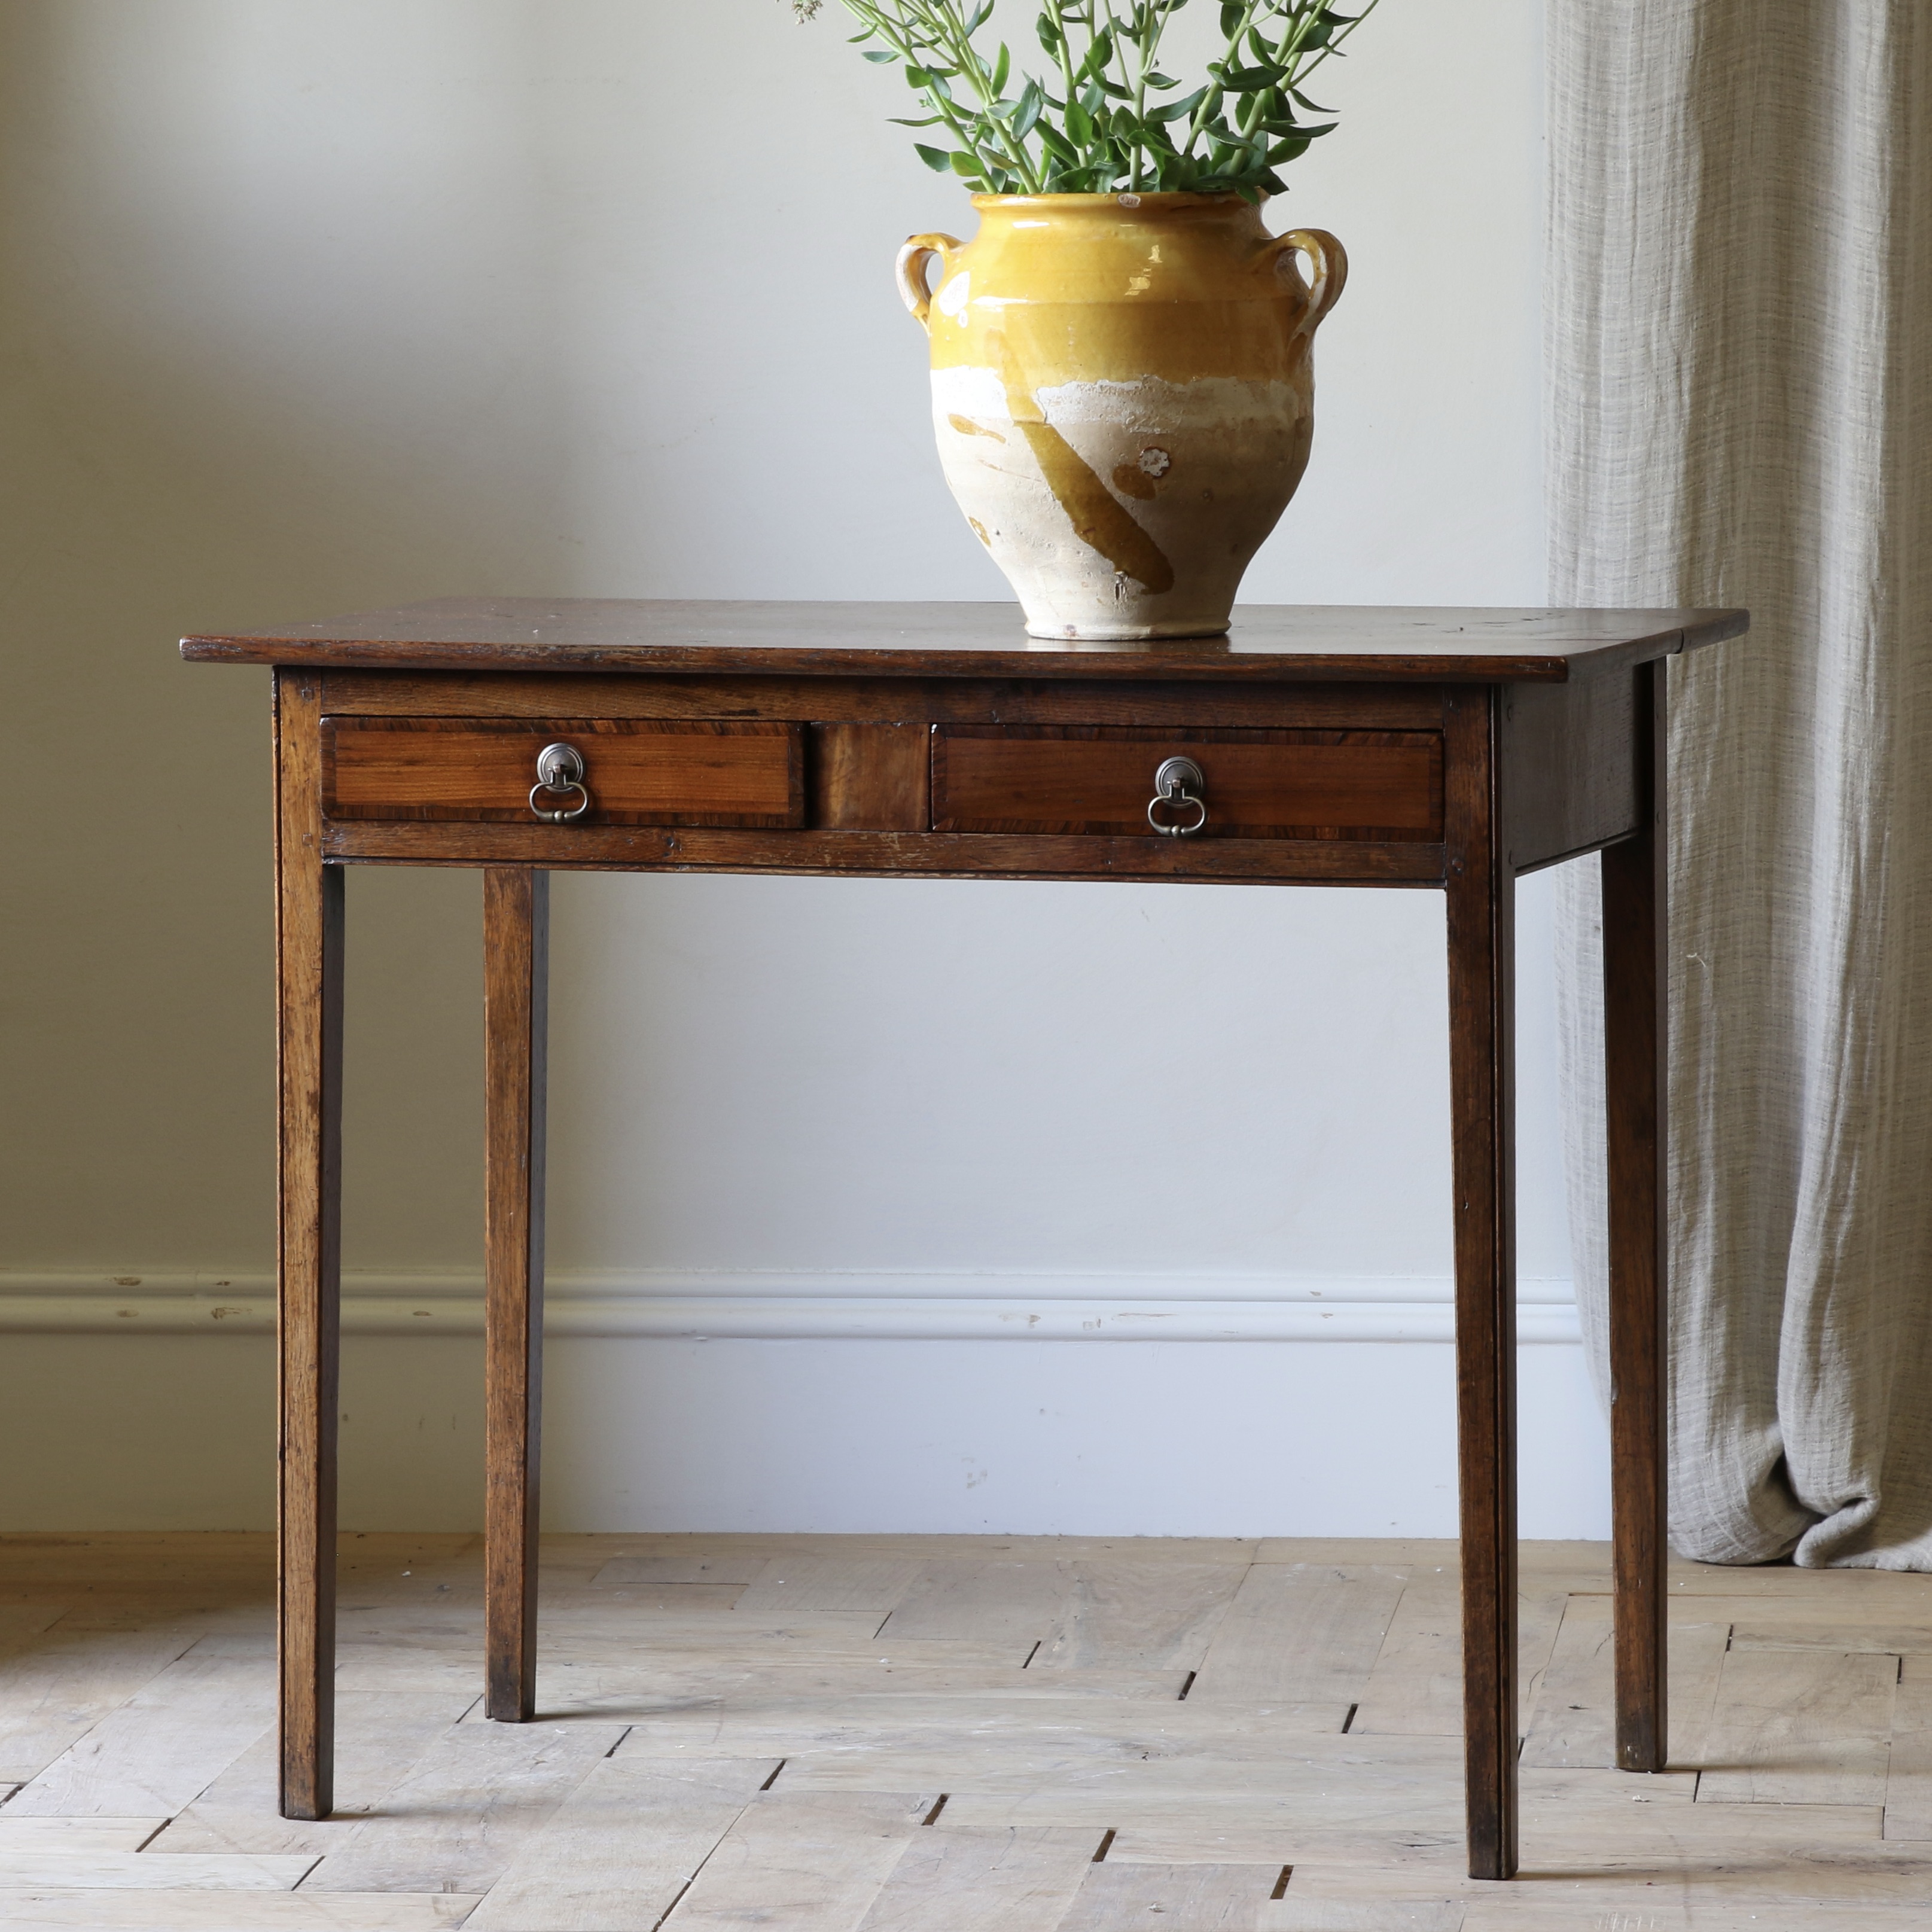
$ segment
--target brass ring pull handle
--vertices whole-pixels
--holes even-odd
[[[895,268],[898,285],[906,307],[922,327],[930,329],[929,310],[932,294],[927,280],[927,260],[936,257],[940,263],[942,278],[950,271],[953,258],[964,245],[956,238],[941,233],[927,233],[910,236],[898,250]]]
[[[1196,836],[1208,822],[1208,810],[1202,794],[1205,790],[1204,778],[1199,766],[1191,759],[1176,756],[1163,761],[1155,774],[1156,796],[1148,802],[1147,814],[1149,824],[1156,833],[1174,838]],[[1173,814],[1184,814],[1191,807],[1196,814],[1190,823],[1178,816],[1166,820],[1156,814],[1163,808]]]
[[[1300,283],[1301,277],[1292,260],[1298,253],[1307,257],[1315,269],[1312,283],[1305,286],[1308,304],[1293,332],[1294,338],[1310,337],[1342,292],[1348,273],[1347,255],[1338,238],[1325,231],[1310,229],[1293,230],[1274,238],[1269,246],[1277,273]]]
[[[537,780],[529,795],[530,808],[538,819],[554,824],[565,824],[580,818],[591,807],[591,797],[584,782],[585,767],[582,757],[572,746],[557,742],[544,747],[538,755],[536,766]],[[574,790],[579,800],[574,807],[546,808],[537,802],[539,793],[554,797],[566,797]]]

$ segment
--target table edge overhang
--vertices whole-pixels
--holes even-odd
[[[1601,674],[1741,635],[1750,627],[1748,612],[1722,610],[1573,654],[1557,651],[1432,655],[1401,652],[1238,652],[1210,657],[1186,652],[973,648],[647,644],[603,646],[479,642],[472,639],[402,640],[338,636],[292,637],[274,633],[191,634],[180,640],[184,660],[283,668],[487,674],[784,675],[797,676],[1138,681],[1144,680],[1288,683],[1335,680],[1444,684],[1559,683]]]

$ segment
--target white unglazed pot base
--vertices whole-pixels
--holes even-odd
[[[998,371],[957,365],[932,372],[935,435],[946,480],[970,524],[1018,594],[1031,637],[1106,642],[1223,634],[1243,572],[1286,506],[1306,456],[1312,428],[1311,398],[1298,384],[1211,376],[1180,384],[1158,378],[1061,384],[1012,400]]]

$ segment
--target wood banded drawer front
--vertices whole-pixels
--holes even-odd
[[[938,831],[1159,836],[1148,816],[1158,768],[1172,756],[1191,759],[1202,772],[1206,815],[1201,836],[1437,842],[1442,837],[1442,740],[1439,732],[1160,728],[939,726],[933,734],[932,824]]]
[[[530,799],[540,751],[553,744],[568,745],[579,757],[590,802],[575,822],[587,824],[662,824],[698,826],[798,827],[805,823],[803,726],[772,722],[356,717],[328,717],[322,721],[324,810],[332,819],[536,822]]]

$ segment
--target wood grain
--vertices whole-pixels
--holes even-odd
[[[1160,1703],[1127,1697],[978,1697],[874,1690],[862,1694],[808,1696],[802,1689],[794,1700],[723,1696],[716,1702],[641,1713],[619,1748],[619,1757],[712,1756],[787,1760],[786,1784],[842,1785],[856,1779],[893,1780],[915,1762],[920,1784],[934,1776],[962,1780],[958,1790],[1012,1790],[1078,1766],[1105,1773],[1112,1767],[1214,1760],[1250,1767],[1245,1775],[1271,1780],[1276,1759],[1294,1760],[1339,1733],[1343,1707],[1268,1705],[1200,1707],[1176,1700]],[[862,1737],[862,1754],[850,1748]]]
[[[968,1562],[943,1561],[926,1564],[879,1631],[881,1643],[940,1639],[1008,1640],[1020,1646],[1020,1656],[1050,1635],[1075,1582],[1070,1564],[1050,1561],[983,1558]]]
[[[937,1800],[938,1793],[891,1794],[786,1791],[782,1786],[754,1799],[719,1844],[664,1923],[664,1932],[716,1932],[754,1924],[783,1927],[785,1932],[853,1932]]]
[[[334,1768],[338,1816],[327,1821],[293,1820],[276,1815],[277,1740],[269,1734],[251,1745],[203,1788],[168,1824],[165,1848],[172,1852],[320,1856],[342,1845],[349,1818],[376,1810],[474,1700],[471,1691],[416,1692],[392,1684],[365,1688],[352,1659],[346,1661],[336,1697],[338,1725]]]
[[[1666,878],[1665,676],[1661,667],[1636,668],[1632,743],[1641,810],[1636,834],[1601,856],[1604,1034],[1606,1073],[1609,1291],[1613,1536],[1616,1565],[1618,1763],[1633,1772],[1663,1769],[1667,1754],[1667,1392]]]
[[[760,1552],[692,1551],[674,1554],[617,1557],[599,1566],[591,1579],[594,1588],[663,1585],[729,1588],[739,1591],[761,1576],[770,1560]]]
[[[1885,1803],[1888,1738],[1898,1669],[1896,1659],[1867,1653],[1787,1652],[1732,1650],[1724,1657],[1716,1710],[1708,1729],[1699,1789],[1700,1803],[1875,1806]]]
[[[475,1895],[405,1896],[391,1894],[329,1897],[301,1891],[292,1893],[182,1892],[131,1892],[36,1886],[30,1890],[0,1890],[0,1921],[17,1932],[442,1932],[460,1925],[478,1902]]]
[[[640,871],[717,870],[810,875],[1157,880],[1347,885],[1440,886],[1445,860],[1441,844],[1312,841],[806,831],[362,821],[331,824],[324,836],[328,856],[346,861],[465,866],[497,864]]]
[[[1454,1588],[1412,1585],[1406,1589],[1360,1699],[1349,1735],[1454,1736],[1461,1734],[1463,1720],[1460,1599]],[[1532,1687],[1547,1667],[1568,1598],[1526,1590],[1518,1600],[1519,1682]]]
[[[10,1853],[26,1850],[61,1850],[76,1853],[98,1851],[136,1852],[171,1822],[165,1815],[138,1819],[68,1816],[11,1817],[0,1814],[0,1850]]]
[[[183,656],[194,661],[455,670],[709,672],[752,670],[820,675],[890,674],[1103,679],[1124,675],[1215,680],[1322,678],[1491,682],[1558,682],[1610,670],[1742,634],[1748,617],[1739,610],[1576,611],[1491,608],[1240,606],[1227,637],[1112,645],[1027,639],[1012,604],[701,603],[628,600],[448,598],[268,631],[184,639]]]
[[[1884,1834],[1888,1840],[1932,1842],[1932,1658],[1909,1657],[1903,1658],[1899,1681],[1895,1689],[1885,1800]],[[1928,1880],[1928,1902],[1932,1902],[1932,1880]]]
[[[810,730],[810,824],[824,830],[924,831],[929,823],[929,732],[922,724],[814,724]]]
[[[75,1886],[91,1889],[146,1892],[222,1890],[257,1893],[292,1892],[316,1863],[316,1858],[205,1854],[147,1855],[127,1851],[15,1849],[0,1841],[0,1900],[10,1888]]]
[[[170,1666],[82,1737],[12,1798],[6,1808],[9,1817],[81,1816],[120,1818],[171,1815],[181,1810],[274,1724],[274,1686],[262,1664],[252,1660],[189,1655]]]
[[[31,1648],[0,1662],[0,1784],[25,1784],[38,1774],[172,1664],[194,1642],[194,1633],[170,1630],[107,1634],[52,1631]]]
[[[1169,756],[1187,756],[1201,767],[1208,814],[1199,838],[1350,839],[1438,842],[1442,835],[1442,741],[1438,734],[1185,730],[1163,728],[1000,725],[940,726],[932,734],[932,825],[938,832],[1066,833],[1160,839],[1147,817],[1156,768]]]
[[[549,891],[548,874],[523,868],[488,868],[484,875],[485,1052],[485,1518],[487,1714],[512,1723],[530,1719],[536,1708],[544,1206],[546,1059]]]
[[[325,718],[322,723],[324,812],[332,820],[535,823],[530,800],[538,752],[551,742],[568,744],[580,755],[590,802],[579,824],[792,828],[805,824],[804,730],[795,723],[586,719],[581,717],[536,721],[438,718]],[[575,806],[575,793],[559,802]]]
[[[1256,1932],[1466,1932],[1466,1906],[1462,1901],[1447,1899],[1387,1900],[1349,1900],[1313,1899],[1294,1893],[1293,1886],[1280,1901],[1262,1906],[1251,1923]]]
[[[668,1902],[736,1808],[787,1801],[794,1828],[740,1834],[734,1885],[701,1900],[716,1925],[947,1922],[997,1900],[1016,1925],[1036,1904],[996,1846],[1001,1833],[1114,1834],[1054,1931],[1094,1932],[1078,1914],[1188,1927],[1253,1896],[1217,1868],[1293,1880],[1251,1922],[1324,1928],[1448,1900],[1501,1926],[1804,1927],[1806,1932],[1907,1931],[1932,1911],[1932,1839],[1924,1838],[1922,1676],[1932,1656],[1874,1649],[1889,1634],[1924,1642],[1927,1579],[1900,1574],[1673,1564],[1672,1748],[1684,1770],[1652,1776],[1612,1770],[1609,1545],[1526,1547],[1520,1568],[1530,1598],[1576,1589],[1537,1696],[1522,1768],[1522,1884],[1466,1880],[1460,1740],[1414,1735],[1339,1730],[1345,1706],[1284,1706],[1272,1695],[1176,1702],[1179,1671],[896,1669],[879,1656],[1013,1642],[939,1637],[838,1660],[789,1654],[795,1641],[876,1629],[879,1598],[937,1564],[1018,1564],[1014,1618],[955,1574],[932,1607],[990,1630],[1036,1616],[1045,1570],[1071,1579],[1066,1616],[1088,1573],[1111,1578],[1104,1652],[1161,1645],[1186,1626],[1189,1590],[1209,1616],[1253,1546],[1083,1539],[560,1537],[551,1544],[546,1651],[556,1672],[632,1684],[631,1708],[518,1726],[440,1721],[477,1685],[484,1572],[479,1538],[345,1538],[341,1572],[364,1632],[342,1645],[338,1808],[375,1808],[331,1822],[278,1820],[260,1538],[0,1538],[0,1575],[84,1607],[92,1625],[14,1633],[27,1646],[0,1663],[0,1726],[16,1715],[9,1697],[65,1698],[94,1713],[61,1802],[100,1802],[110,1783],[178,1799],[251,1727],[257,1738],[154,1836],[166,1814],[50,1812],[55,1777],[0,1810],[0,1855],[36,1853],[7,1875],[62,1877],[95,1854],[85,1882],[0,1886],[0,1916],[9,1926],[266,1932],[284,1925],[346,1932],[446,1923],[498,1895],[478,1927],[632,1922]],[[1264,1670],[1312,1631],[1282,1614],[1288,1597],[1346,1590],[1369,1610],[1382,1692],[1440,1709],[1452,1628],[1436,1615],[1451,1587],[1453,1546],[1271,1540],[1240,1619]],[[850,1610],[793,1607],[770,1622],[735,1610],[626,1615],[616,1591],[739,1588],[702,1580],[774,1562],[808,1592],[856,1597]],[[176,1642],[206,1632],[179,1666],[130,1684],[130,1642]],[[892,1841],[855,1851],[850,1826],[883,1800]],[[992,1864],[938,1857],[931,1840],[980,1840]],[[320,1849],[325,1863],[293,1893],[222,1888],[289,1880]],[[1684,1742],[1700,1698],[1714,1706],[1711,1750]],[[680,1807],[716,1792],[719,1808],[680,1835]],[[1735,1613],[1770,1648],[1720,1648]],[[615,1563],[635,1564],[642,1580],[593,1585]],[[1393,1623],[1369,1593],[1407,1592]],[[26,1674],[43,1653],[59,1656],[55,1676]]]
[[[1056,1932],[1094,1862],[1100,1834],[1090,1829],[1064,1830],[1049,1827],[992,1831],[920,1829],[914,1833],[859,1925],[858,1932]]]
[[[1514,875],[1502,848],[1502,773],[1496,762],[1501,695],[1494,691],[1452,698],[1448,722],[1448,904],[1464,1685],[1469,1875],[1506,1879],[1516,1870],[1518,1723],[1514,1112]]]
[[[926,725],[940,723],[1158,724],[1384,730],[1440,729],[1441,692],[1429,685],[1365,684],[1341,678],[1320,683],[1226,684],[1151,679],[1053,681],[1040,679],[779,676],[758,671],[702,677],[666,673],[583,674],[334,670],[324,674],[324,713],[404,716],[717,718]]]
[[[331,1813],[340,1329],[340,1129],[344,893],[342,872],[326,864],[321,835],[319,686],[313,672],[278,671],[274,712],[279,1110],[279,1337],[281,1810],[285,1816],[320,1820]]]
[[[1570,1597],[1548,1669],[1536,1691],[1520,1762],[1525,1766],[1610,1766],[1616,1763],[1612,1600],[1606,1595]],[[1705,1729],[1730,1634],[1728,1623],[1703,1620],[1700,1615],[1673,1622],[1668,1650],[1671,1682],[1670,1762],[1679,1768],[1696,1768],[1704,1762]]]
[[[1271,1896],[1281,1876],[1278,1867],[1210,1863],[1132,1864],[1111,1858],[1091,1867],[1058,1932],[1253,1932],[1261,1923],[1260,1909]]]
[[[921,1574],[922,1566],[910,1558],[866,1554],[816,1556],[802,1552],[764,1559],[754,1579],[740,1600],[740,1610],[757,1615],[781,1615],[790,1611],[849,1611],[888,1615]]]
[[[1052,1672],[1120,1668],[1197,1670],[1205,1663],[1208,1647],[1247,1574],[1244,1564],[1138,1562],[1124,1558],[1115,1562],[1082,1560],[1072,1564],[1072,1585],[1060,1605],[1052,1630],[1029,1668]]]
[[[1360,1700],[1403,1593],[1400,1582],[1311,1581],[1273,1566],[1256,1566],[1249,1570],[1214,1634],[1187,1701],[1194,1706],[1276,1702],[1346,1708]]]
[[[710,1854],[778,1766],[777,1761],[700,1759],[670,1766],[633,1758],[599,1762],[524,1848],[466,1925],[470,1932],[654,1932]]]
[[[1509,863],[1518,875],[1601,847],[1632,833],[1641,817],[1633,676],[1623,674],[1564,686],[1522,685],[1509,688],[1503,699],[1502,750],[1509,771],[1503,842]]]
[[[307,1892],[484,1892],[495,1883],[622,1736],[621,1726],[571,1727],[480,1725],[457,1725],[445,1732],[384,1799],[380,1814],[354,1824],[303,1884]]]

